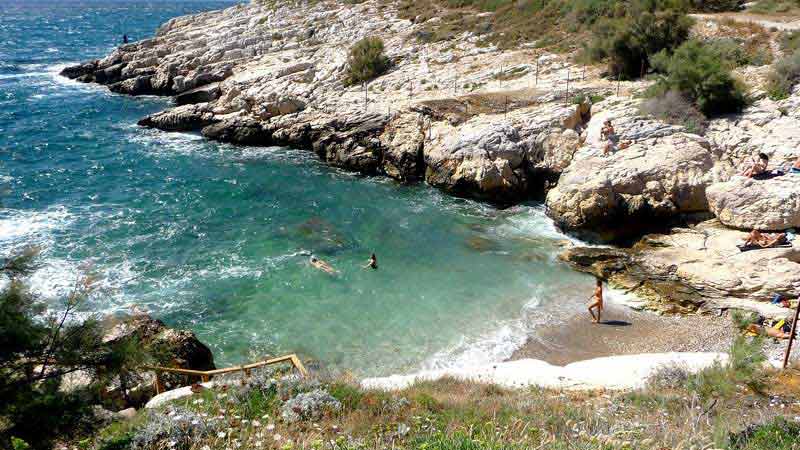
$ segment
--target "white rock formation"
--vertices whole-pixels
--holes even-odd
[[[397,390],[406,388],[418,382],[435,380],[446,377],[451,377],[462,380],[496,384],[509,388],[521,388],[531,386],[555,389],[579,390],[611,389],[616,390],[635,389],[643,387],[650,376],[662,367],[681,367],[693,374],[716,363],[724,364],[728,358],[726,354],[718,353],[662,353],[612,356],[576,362],[565,366],[555,366],[540,360],[527,359],[504,362],[483,366],[426,371],[415,374],[363,379],[361,385],[367,389]]]
[[[740,176],[736,176],[726,182],[714,184],[708,187],[707,194],[710,210],[724,224],[731,227],[742,229],[775,230],[785,230],[791,228],[800,227],[800,175],[792,173],[766,180],[757,180]]]

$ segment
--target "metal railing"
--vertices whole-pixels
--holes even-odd
[[[292,354],[244,365],[219,369],[203,371],[190,369],[174,368],[155,366],[145,366],[144,369],[155,371],[156,375],[154,383],[155,390],[157,395],[165,391],[160,380],[159,373],[165,372],[198,377],[204,382],[208,382],[213,376],[236,372],[242,372],[245,377],[249,377],[251,370],[264,366],[290,362],[295,369],[300,373],[302,377],[307,377],[308,373],[304,365],[296,354]]]

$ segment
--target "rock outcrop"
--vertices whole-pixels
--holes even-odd
[[[639,231],[659,221],[681,214],[707,211],[708,207],[705,190],[712,180],[711,170],[714,164],[708,142],[699,136],[680,133],[661,138],[653,138],[634,143],[629,147],[608,156],[597,155],[575,160],[562,174],[557,186],[547,194],[548,214],[563,228],[575,231],[609,232]]]
[[[773,231],[800,227],[800,176],[793,173],[765,180],[759,180],[737,176],[726,182],[714,184],[708,187],[707,192],[710,210],[722,223],[730,227],[749,230],[753,229]]]
[[[215,370],[213,355],[209,348],[199,340],[193,332],[185,330],[178,330],[167,327],[164,323],[145,314],[138,314],[133,316],[110,320],[107,331],[103,338],[105,343],[134,342],[139,346],[153,359],[153,363],[160,366],[200,370]],[[105,399],[114,401],[121,407],[133,406],[138,407],[155,395],[154,384],[154,373],[147,371],[131,374],[124,384],[118,379],[106,388]],[[160,378],[163,385],[170,388],[188,385],[193,381],[184,376],[163,373]]]
[[[328,163],[367,174],[383,174],[404,182],[423,181],[456,194],[505,203],[527,198],[531,191],[549,187],[567,165],[581,141],[582,128],[589,111],[585,105],[563,104],[563,98],[551,86],[560,82],[555,74],[568,66],[563,58],[541,57],[540,90],[511,88],[508,81],[497,81],[506,60],[529,60],[524,51],[503,52],[477,45],[478,38],[468,33],[461,37],[457,48],[441,43],[419,43],[414,36],[422,24],[400,18],[396,6],[372,0],[351,5],[345,2],[316,2],[298,7],[253,4],[173,19],[159,29],[154,38],[122,46],[107,57],[63,70],[63,76],[108,85],[111,91],[133,95],[148,94],[175,95],[176,107],[144,118],[138,124],[169,131],[201,131],[207,138],[244,145],[285,145],[312,150]],[[381,37],[394,64],[392,70],[366,86],[345,86],[347,53],[352,43],[367,35]],[[534,77],[529,68],[515,67],[514,72]],[[531,80],[519,80],[517,84],[531,86]],[[573,82],[574,93],[580,92],[579,83]],[[496,59],[487,59],[485,53],[495,53]]]
[[[675,229],[669,234],[648,235],[630,249],[594,247],[586,248],[578,247],[567,250],[561,257],[576,268],[593,274],[648,301],[650,308],[668,312],[705,311],[716,308],[735,307],[755,310],[769,316],[788,316],[792,311],[769,304],[771,297],[777,293],[793,296],[800,285],[800,244],[795,243],[794,247],[757,250],[742,252],[735,246],[745,240],[747,233],[729,229],[716,220],[710,220],[693,227]]]

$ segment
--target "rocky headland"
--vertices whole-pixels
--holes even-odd
[[[746,179],[736,174],[757,151],[769,154],[771,167],[785,167],[800,156],[800,91],[779,102],[765,98],[761,84],[768,66],[736,69],[749,86],[754,100],[742,113],[711,120],[702,132],[661,121],[642,112],[639,93],[649,82],[616,82],[601,78],[599,68],[576,65],[567,55],[549,54],[530,45],[502,51],[466,31],[455,39],[436,43],[419,39],[426,23],[402,18],[393,3],[371,0],[355,4],[327,1],[281,6],[254,3],[170,20],[150,39],[122,46],[104,58],[64,69],[64,77],[107,85],[111,91],[129,95],[173,95],[177,106],[141,119],[140,125],[170,131],[198,131],[210,139],[246,145],[281,145],[311,150],[329,164],[370,175],[386,175],[402,182],[422,181],[447,192],[506,205],[533,198],[545,199],[549,216],[564,230],[595,241],[635,243],[626,248],[594,247],[568,249],[563,259],[648,300],[648,306],[662,311],[683,312],[732,307],[754,309],[770,315],[787,315],[789,311],[767,304],[773,293],[795,294],[800,282],[800,241],[786,248],[740,252],[736,246],[751,228],[780,232],[800,225],[800,176],[787,175],[769,180]],[[348,52],[353,43],[366,36],[382,37],[392,70],[365,85],[345,86]],[[605,156],[599,130],[606,119],[611,119],[626,148]]]

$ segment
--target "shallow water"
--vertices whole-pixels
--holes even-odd
[[[560,303],[573,305],[590,290],[589,280],[554,260],[563,239],[536,204],[501,210],[476,202],[449,197],[425,186],[402,186],[386,179],[358,177],[323,165],[309,152],[279,148],[245,148],[206,142],[196,134],[168,133],[136,127],[137,119],[168,106],[168,99],[122,97],[96,86],[82,85],[56,76],[65,64],[107,54],[125,32],[134,40],[150,36],[159,24],[177,15],[223,7],[231,2],[63,2],[56,4],[0,0],[0,256],[34,243],[43,249],[42,266],[29,280],[35,291],[52,304],[83,274],[97,276],[96,289],[85,306],[87,312],[122,312],[135,304],[172,325],[190,327],[214,350],[218,365],[240,363],[258,355],[297,352],[331,366],[371,375],[503,359],[524,342],[526,335]],[[332,277],[307,265],[310,251],[341,271]],[[378,256],[378,271],[361,269],[372,251]]]

